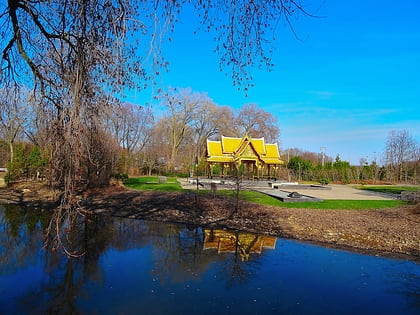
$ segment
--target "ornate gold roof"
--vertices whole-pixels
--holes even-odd
[[[207,148],[208,156],[207,161],[210,162],[234,162],[233,155],[231,155],[227,154],[223,152],[222,144],[221,141],[213,141],[207,140]]]
[[[250,138],[247,134],[242,138],[228,137],[222,136],[220,141],[207,140],[207,162],[217,162],[221,163],[226,162],[233,162],[239,160],[258,160],[266,164],[285,164],[280,158],[278,147],[276,143],[272,144],[265,143],[264,138]]]

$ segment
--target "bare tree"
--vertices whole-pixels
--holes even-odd
[[[162,105],[166,106],[168,110],[168,114],[165,118],[166,122],[166,127],[168,135],[168,139],[171,147],[170,168],[173,172],[175,166],[178,150],[184,140],[187,133],[194,118],[196,112],[200,104],[207,102],[207,96],[199,93],[194,93],[189,89],[182,89],[178,91],[174,89],[169,91],[162,96]]]
[[[418,142],[416,142],[414,153],[413,174],[414,183],[419,184],[420,182],[420,143]]]
[[[271,56],[273,49],[272,43],[275,39],[278,26],[283,20],[297,37],[292,24],[292,17],[301,15],[312,16],[303,5],[304,1],[290,0],[271,1],[259,0],[250,1],[246,0],[225,1],[219,0],[195,1],[195,7],[201,18],[202,28],[207,31],[216,30],[216,45],[215,50],[220,56],[219,67],[220,71],[229,73],[234,84],[246,91],[253,86],[252,81],[251,69],[255,66],[269,70],[273,67]]]
[[[203,101],[198,106],[195,112],[191,125],[191,142],[194,148],[193,150],[192,159],[196,157],[200,159],[204,156],[206,148],[206,140],[209,138],[216,138],[221,135],[229,135],[233,134],[233,113],[230,107],[216,105],[212,100],[203,98]]]
[[[58,227],[66,223],[70,229],[75,217],[81,213],[75,194],[79,183],[86,179],[87,174],[97,174],[90,170],[84,172],[99,151],[90,145],[101,146],[101,138],[93,139],[93,135],[100,137],[103,131],[102,121],[103,107],[108,103],[103,100],[107,93],[118,93],[130,88],[138,88],[159,73],[159,68],[166,67],[167,63],[159,54],[164,31],[173,29],[183,7],[190,4],[185,0],[144,2],[129,0],[112,1],[108,0],[81,1],[77,0],[8,0],[0,13],[0,49],[1,53],[0,74],[1,84],[7,85],[14,80],[35,88],[41,98],[37,103],[50,120],[45,129],[50,135],[48,147],[51,165],[50,173],[63,190],[60,207],[51,221],[50,231],[55,231],[57,246],[63,246]],[[233,3],[220,0],[203,0],[193,4],[201,18],[202,28],[218,32],[215,50],[220,54],[220,69],[232,74],[233,83],[246,89],[251,85],[250,70],[254,64],[271,68],[271,50],[270,43],[274,38],[275,29],[282,18],[291,26],[291,17],[299,13],[308,14],[299,1],[250,1],[240,0]],[[172,126],[179,131],[172,139],[173,143],[172,162],[175,158],[183,131],[182,125]]]
[[[28,117],[27,92],[22,89],[16,87],[12,89],[7,89],[5,88],[0,90],[0,138],[3,138],[9,146],[10,162],[13,162],[14,156],[14,144],[17,138],[23,134],[25,124]]]
[[[267,142],[277,142],[279,135],[279,130],[277,118],[273,115],[259,108],[257,104],[247,104],[242,107],[237,116],[235,122],[239,132],[238,136],[243,136],[245,133],[252,137],[264,137]]]
[[[386,144],[385,153],[385,163],[387,167],[388,176],[389,176],[391,180],[399,180],[397,181],[407,180],[407,168],[410,162],[415,162],[416,152],[416,148],[418,145],[407,130],[394,130],[389,133]]]
[[[152,175],[152,170],[160,170],[161,167],[168,167],[167,162],[169,161],[171,153],[171,148],[168,137],[166,121],[165,119],[158,121],[153,127],[151,131],[151,135],[148,142],[142,151],[139,155],[141,159],[141,164],[146,170],[149,176]]]
[[[151,108],[129,103],[124,103],[117,106],[111,107],[112,112],[109,119],[109,126],[113,134],[122,148],[129,154],[133,152],[142,150],[150,137],[150,130],[154,120]]]
[[[102,101],[105,90],[118,91],[133,83],[132,75],[145,76],[136,59],[135,50],[127,49],[126,33],[128,29],[135,30],[139,28],[137,21],[127,18],[131,10],[127,1],[110,2],[105,0],[89,1],[68,0],[64,1],[33,1],[17,0],[9,1],[0,17],[4,26],[13,32],[2,32],[2,65],[1,80],[18,80],[18,72],[28,70],[32,76],[24,76],[26,83],[35,87],[42,98],[38,103],[47,116],[51,118],[47,130],[50,136],[49,147],[52,179],[62,187],[61,205],[54,214],[49,230],[55,243],[67,250],[61,235],[61,225],[66,225],[70,228],[78,215],[83,213],[74,197],[80,182],[95,174],[97,178],[105,179],[94,166],[98,157],[93,155],[102,151],[90,146],[96,145],[101,149],[107,147],[98,143],[102,138],[92,139],[94,135],[99,136],[102,132],[99,124],[102,113],[101,107],[107,104]],[[92,166],[95,170],[83,171]],[[108,170],[101,167],[102,171]]]

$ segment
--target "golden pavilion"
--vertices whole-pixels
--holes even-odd
[[[264,138],[252,138],[246,135],[243,138],[229,137],[222,136],[220,141],[215,141],[207,139],[207,154],[206,159],[209,170],[209,175],[212,177],[214,173],[214,169],[217,164],[220,168],[220,176],[227,176],[233,169],[237,169],[243,165],[243,175],[249,178],[275,177],[279,166],[285,163],[280,157],[277,143],[265,143]]]

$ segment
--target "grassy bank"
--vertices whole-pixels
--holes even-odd
[[[369,209],[379,209],[395,207],[406,204],[405,202],[397,200],[326,200],[319,202],[302,202],[288,203],[283,202],[278,199],[269,196],[258,192],[244,190],[240,192],[240,199],[243,200],[263,205],[267,205],[286,208],[297,208],[320,209],[352,209],[356,210]],[[174,192],[183,190],[176,178],[172,177],[166,177],[167,183],[160,183],[158,177],[140,177],[138,178],[131,178],[125,181],[124,185],[130,188],[138,190],[150,190]],[[234,191],[230,190],[218,190],[217,194],[221,196],[235,197]],[[399,187],[408,188],[405,186],[387,186],[386,188],[396,193],[402,188],[391,189],[395,187]],[[208,193],[208,190],[200,190],[200,193]],[[364,188],[375,188],[376,186],[365,186]],[[378,188],[385,188],[382,186],[378,186]]]
[[[124,185],[130,188],[140,190],[146,190],[167,191],[171,192],[176,191],[182,191],[182,188],[176,178],[172,177],[167,177],[166,180],[168,182],[159,182],[158,177],[140,177],[138,178],[131,178],[124,181]]]
[[[351,209],[355,210],[370,209],[379,209],[395,207],[405,205],[406,202],[395,200],[326,200],[318,202],[297,202],[291,203],[283,202],[277,199],[255,191],[240,191],[240,199],[260,204],[280,207],[295,208],[322,209]],[[234,191],[220,190],[217,195],[228,196],[234,197]]]
[[[395,194],[398,195],[402,193],[400,192],[407,191],[419,191],[420,187],[412,186],[396,186],[392,185],[392,186],[379,185],[377,186],[361,186],[357,188],[359,189],[366,190],[375,192],[391,194]]]

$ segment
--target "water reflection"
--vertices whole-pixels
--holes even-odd
[[[239,232],[234,232],[216,229],[204,229],[204,235],[205,235],[203,248],[206,250],[209,249],[216,249],[218,253],[233,253],[240,256],[243,261],[248,261],[251,253],[261,254],[263,249],[263,248],[270,249],[275,249],[277,237],[257,235],[249,233]]]
[[[2,207],[0,205],[0,276],[16,272],[18,270],[34,263],[35,257],[42,243],[42,229],[48,224],[49,216],[43,212],[39,213],[29,212],[23,210],[13,205],[9,205]]]
[[[219,278],[226,279],[227,287],[232,287],[238,284],[243,284],[249,279],[255,276],[261,266],[257,259],[250,260],[250,255],[255,254],[260,255],[264,249],[275,249],[277,238],[275,237],[258,235],[235,231],[229,231],[217,229],[204,229],[204,239],[203,250],[214,250],[219,254],[224,254],[228,253],[232,254],[225,259],[219,273]]]
[[[244,313],[289,312],[301,313],[402,312],[415,314],[419,310],[420,293],[419,286],[420,268],[416,263],[363,256],[265,236],[215,229],[205,229],[180,225],[96,216],[78,222],[78,229],[69,235],[73,250],[86,251],[85,255],[79,258],[69,258],[61,253],[43,248],[43,233],[49,221],[49,213],[38,210],[25,210],[12,206],[0,206],[0,313],[136,313],[141,309],[143,313],[189,313],[240,312]],[[349,303],[348,310],[342,308]],[[382,302],[372,304],[372,300]]]
[[[95,216],[88,218],[78,223],[78,228],[68,235],[73,251],[87,253],[79,258],[70,258],[51,249],[43,249],[43,233],[48,225],[49,213],[30,210],[23,210],[15,206],[2,206],[0,210],[0,230],[1,234],[0,245],[0,276],[8,276],[11,280],[3,280],[0,293],[5,294],[0,301],[16,297],[15,307],[22,312],[28,311],[77,313],[76,297],[82,293],[88,299],[89,292],[83,289],[87,282],[94,282],[100,286],[104,285],[105,275],[100,263],[101,257],[110,250],[125,252],[138,248],[151,247],[154,262],[149,271],[154,279],[158,279],[160,283],[179,283],[198,278],[212,263],[225,261],[224,267],[220,269],[220,274],[230,274],[236,277],[227,277],[230,284],[235,278],[239,278],[241,283],[254,274],[252,263],[242,264],[244,260],[249,260],[250,253],[255,252],[261,253],[261,237],[243,233],[232,233],[220,230],[207,230],[204,234],[202,229],[197,227],[188,229],[180,225]],[[208,234],[216,237],[222,245],[218,252],[228,252],[227,239],[236,239],[236,250],[231,255],[223,257],[208,249],[209,239],[204,236]],[[13,283],[13,275],[27,269],[31,276],[25,280],[29,286],[33,284],[35,288],[26,291],[20,283]],[[31,283],[38,279],[39,283]]]

